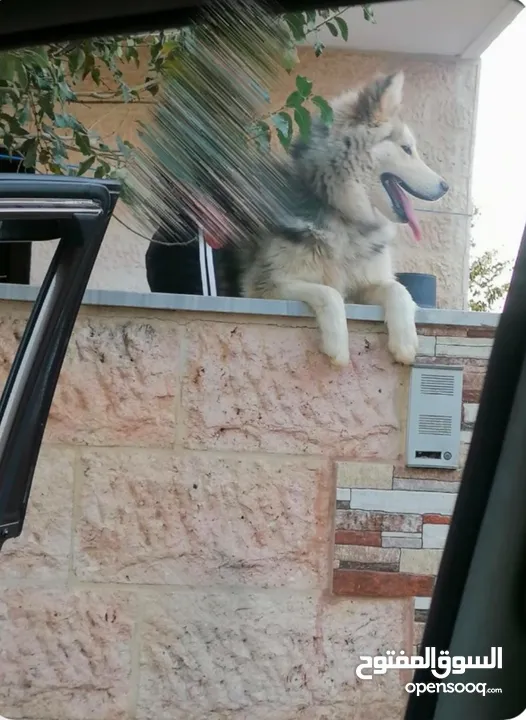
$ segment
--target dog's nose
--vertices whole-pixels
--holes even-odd
[[[440,183],[440,187],[442,191],[444,194],[449,190],[449,186],[448,183],[443,180]]]

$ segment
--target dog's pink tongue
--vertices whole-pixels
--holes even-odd
[[[420,224],[416,216],[415,211],[409,198],[404,191],[400,187],[400,198],[406,215],[408,220],[408,223],[413,233],[414,237],[416,241],[421,241],[422,236],[422,232]]]

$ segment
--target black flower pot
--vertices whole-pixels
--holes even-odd
[[[416,304],[422,308],[437,308],[437,289],[436,276],[430,274],[416,273],[397,273],[397,280],[408,290]]]

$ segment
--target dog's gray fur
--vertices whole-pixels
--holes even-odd
[[[320,123],[314,125],[308,144],[298,143],[292,152],[288,171],[298,199],[292,215],[279,223],[276,233],[246,247],[243,255],[242,290],[244,296],[304,301],[313,309],[321,332],[323,352],[338,366],[349,363],[349,347],[344,301],[381,305],[384,309],[391,353],[396,361],[406,364],[414,363],[418,344],[415,323],[415,304],[407,290],[395,279],[391,263],[391,247],[396,235],[396,224],[408,220],[397,212],[383,181],[388,176],[395,176],[410,193],[424,200],[437,200],[447,192],[447,184],[418,157],[413,134],[399,117],[404,78],[402,72],[375,80],[361,90],[347,92],[332,102],[334,120],[330,128]]]

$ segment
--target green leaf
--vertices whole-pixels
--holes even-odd
[[[322,120],[325,124],[331,124],[333,119],[333,112],[332,108],[326,100],[322,97],[317,95],[312,97],[312,102],[320,111],[320,116]]]
[[[99,86],[101,81],[101,76],[100,69],[96,67],[94,67],[91,71],[91,77],[97,86]]]
[[[309,80],[303,76],[299,75],[296,78],[296,87],[303,99],[307,99],[311,93],[313,83]]]
[[[374,11],[371,4],[367,4],[363,6],[362,5],[364,19],[369,22],[375,24],[376,22]]]
[[[333,36],[338,36],[338,30],[334,24],[333,22],[328,22],[326,23],[327,27]]]
[[[9,52],[5,52],[0,54],[0,79],[5,81],[9,83],[13,83],[15,79],[17,60],[18,60],[17,56],[13,53]]]
[[[91,147],[90,140],[87,134],[79,132],[74,132],[74,140],[78,148],[83,155],[91,155],[92,151]]]
[[[285,103],[287,107],[292,108],[297,108],[301,107],[304,99],[301,93],[296,90],[289,95]]]
[[[35,137],[27,140],[21,145],[20,150],[21,154],[24,158],[23,163],[24,167],[29,168],[35,168],[36,166],[37,159],[38,139]]]
[[[125,159],[128,159],[131,153],[131,144],[124,141],[118,136],[116,138],[116,143],[119,151]]]
[[[294,38],[297,42],[301,42],[305,39],[306,35],[305,28],[306,23],[306,19],[303,13],[289,13],[284,16],[285,23],[286,22]]]
[[[69,101],[76,100],[76,95],[65,81],[58,83],[58,88],[64,100]]]
[[[78,47],[71,51],[68,57],[68,66],[71,74],[74,75],[78,73],[83,67],[85,63],[86,57],[85,53],[81,47]]]
[[[298,63],[299,59],[296,46],[289,48],[286,52],[283,57],[282,64],[285,70],[289,73]]]
[[[108,176],[111,172],[111,167],[108,163],[101,161],[99,166],[95,169],[94,176],[97,178],[103,178]]]
[[[18,58],[15,64],[18,83],[22,91],[26,91],[29,83],[28,76],[26,69],[22,60]]]
[[[311,124],[311,117],[309,111],[304,107],[299,107],[294,110],[294,118],[300,132],[300,134],[303,140],[308,140],[310,136]]]
[[[42,111],[54,122],[55,118],[54,106],[53,99],[49,94],[45,93],[46,94],[40,94],[39,99],[39,104]]]
[[[293,137],[293,124],[292,119],[287,112],[282,111],[272,116],[272,121],[277,131],[278,138],[282,146],[287,150]]]
[[[79,164],[76,174],[78,176],[80,176],[84,174],[91,168],[95,161],[95,156],[91,156]]]
[[[267,151],[270,149],[270,140],[271,136],[269,124],[263,121],[258,121],[255,125],[254,129],[255,131],[255,135],[254,139],[260,150]]]
[[[67,128],[75,130],[80,132],[85,133],[85,129],[83,125],[72,115],[68,113],[64,113],[60,114],[55,114],[55,124],[57,128]]]
[[[334,18],[334,20],[338,26],[341,35],[344,41],[347,42],[348,40],[348,26],[346,22],[341,16]]]

